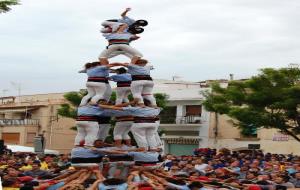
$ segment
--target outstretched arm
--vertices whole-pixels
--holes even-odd
[[[96,177],[96,181],[87,189],[89,190],[98,190],[98,184],[104,181],[105,179],[101,173],[102,172],[98,169],[96,170],[94,170],[93,173]]]
[[[115,105],[115,107],[126,107],[130,105],[132,105],[132,106],[138,103],[138,100],[134,100],[127,103],[124,103]]]
[[[118,107],[110,105],[107,105],[99,104],[100,109],[101,108],[108,109],[121,110],[122,110],[122,107]]]
[[[90,149],[96,152],[110,154],[127,154],[128,152],[127,151],[117,150],[101,150],[94,148],[92,148]]]
[[[121,17],[125,17],[128,12],[131,11],[131,8],[126,8],[126,10],[121,13]]]

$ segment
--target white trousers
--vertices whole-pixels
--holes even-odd
[[[155,132],[155,137],[157,145],[157,147],[159,147],[163,145],[163,144],[160,137],[158,133],[158,129],[160,124],[160,121],[156,121],[157,127],[156,134]]]
[[[86,85],[88,94],[83,97],[81,101],[80,106],[86,105],[90,99],[91,103],[96,104],[100,99],[104,99],[108,101],[112,92],[111,87],[108,83],[96,82],[87,82]]]
[[[107,57],[110,58],[115,57],[119,55],[123,55],[129,58],[130,59],[134,58],[133,57],[133,55],[124,51],[116,51],[112,53]]]
[[[112,89],[109,83],[106,83],[106,89],[104,94],[103,97],[106,101],[109,101],[112,93]]]
[[[119,122],[116,122],[113,133],[114,137],[114,140],[129,140],[131,139],[129,135],[128,134],[130,130],[133,123],[132,121],[123,121]]]
[[[115,103],[116,105],[121,104],[124,102],[129,102],[128,97],[128,96],[131,92],[131,91],[130,87],[116,87],[116,103]]]
[[[157,123],[133,123],[132,126],[131,130],[136,141],[138,146],[141,147],[143,147],[147,149],[150,147],[151,148],[156,148],[157,146],[156,138],[155,136],[157,132],[157,127],[158,129]]]
[[[110,58],[112,54],[113,55],[116,55],[115,51],[116,52],[121,51],[127,54],[130,54],[133,58],[134,56],[138,57],[142,57],[143,55],[137,50],[126,44],[111,44],[113,45],[109,45],[107,49],[103,50],[99,56],[99,58]]]
[[[153,105],[156,106],[156,101],[152,93],[153,88],[154,84],[153,81],[149,80],[136,80],[131,82],[131,91],[134,98],[139,99],[139,103],[144,103],[143,98],[144,98],[150,101],[152,106]]]
[[[83,145],[88,146],[93,146],[95,140],[97,140],[97,136],[99,129],[99,127],[98,122],[90,121],[76,121],[77,133],[77,134],[75,138],[75,145],[80,145],[80,142],[84,140],[85,144]]]
[[[111,125],[109,124],[99,124],[99,129],[97,134],[96,135],[98,140],[100,140],[104,141],[106,138],[108,136]]]

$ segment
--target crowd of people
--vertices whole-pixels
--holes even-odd
[[[75,167],[71,165],[71,159],[70,155],[47,155],[39,156],[34,154],[22,153],[9,153],[1,155],[0,164],[0,173],[2,181],[2,185],[4,189],[24,189],[49,190],[78,189],[101,190],[110,189],[123,190],[127,189],[134,190],[162,190],[166,189],[173,190],[239,189],[260,190],[270,190],[296,188],[300,188],[300,157],[291,154],[287,155],[264,153],[260,151],[242,153],[240,152],[232,152],[226,149],[216,150],[207,148],[195,151],[194,155],[178,156],[168,154],[161,157],[158,165],[141,165],[136,162],[130,164],[126,161],[121,161],[115,162],[106,155],[102,157],[102,161],[97,166],[87,167]]]

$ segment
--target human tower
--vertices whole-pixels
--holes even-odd
[[[161,142],[158,135],[157,130],[159,126],[159,120],[158,116],[161,109],[157,107],[155,99],[152,93],[154,84],[149,72],[153,67],[147,64],[148,62],[139,51],[129,45],[140,37],[136,35],[143,32],[145,27],[148,23],[144,20],[134,20],[126,15],[130,9],[129,7],[121,14],[122,18],[118,19],[107,20],[103,22],[101,32],[108,42],[107,46],[101,53],[98,61],[86,63],[83,70],[79,73],[86,73],[88,77],[86,84],[87,91],[87,95],[83,97],[78,108],[76,123],[77,131],[77,135],[75,139],[75,147],[82,147],[88,149],[95,146],[95,142],[99,142],[104,146],[104,141],[108,135],[111,126],[110,122],[112,117],[116,121],[113,133],[114,139],[114,147],[121,149],[126,146],[127,151],[131,145],[131,140],[128,134],[131,131],[137,144],[139,151],[149,151],[157,148],[161,146]],[[110,63],[108,59],[119,55],[125,55],[130,59],[130,63]],[[115,105],[111,105],[110,98],[112,91],[109,81],[117,82]],[[133,97],[133,101],[127,100],[130,93]]]

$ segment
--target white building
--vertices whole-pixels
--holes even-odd
[[[180,154],[191,154],[194,149],[200,147],[208,147],[209,131],[209,113],[203,108],[202,103],[204,98],[202,94],[205,91],[209,90],[209,88],[203,88],[202,83],[179,81],[159,80],[155,80],[154,93],[164,93],[168,95],[168,106],[161,114],[161,120],[160,129],[164,133],[162,137],[164,143],[164,147],[165,153]]]

